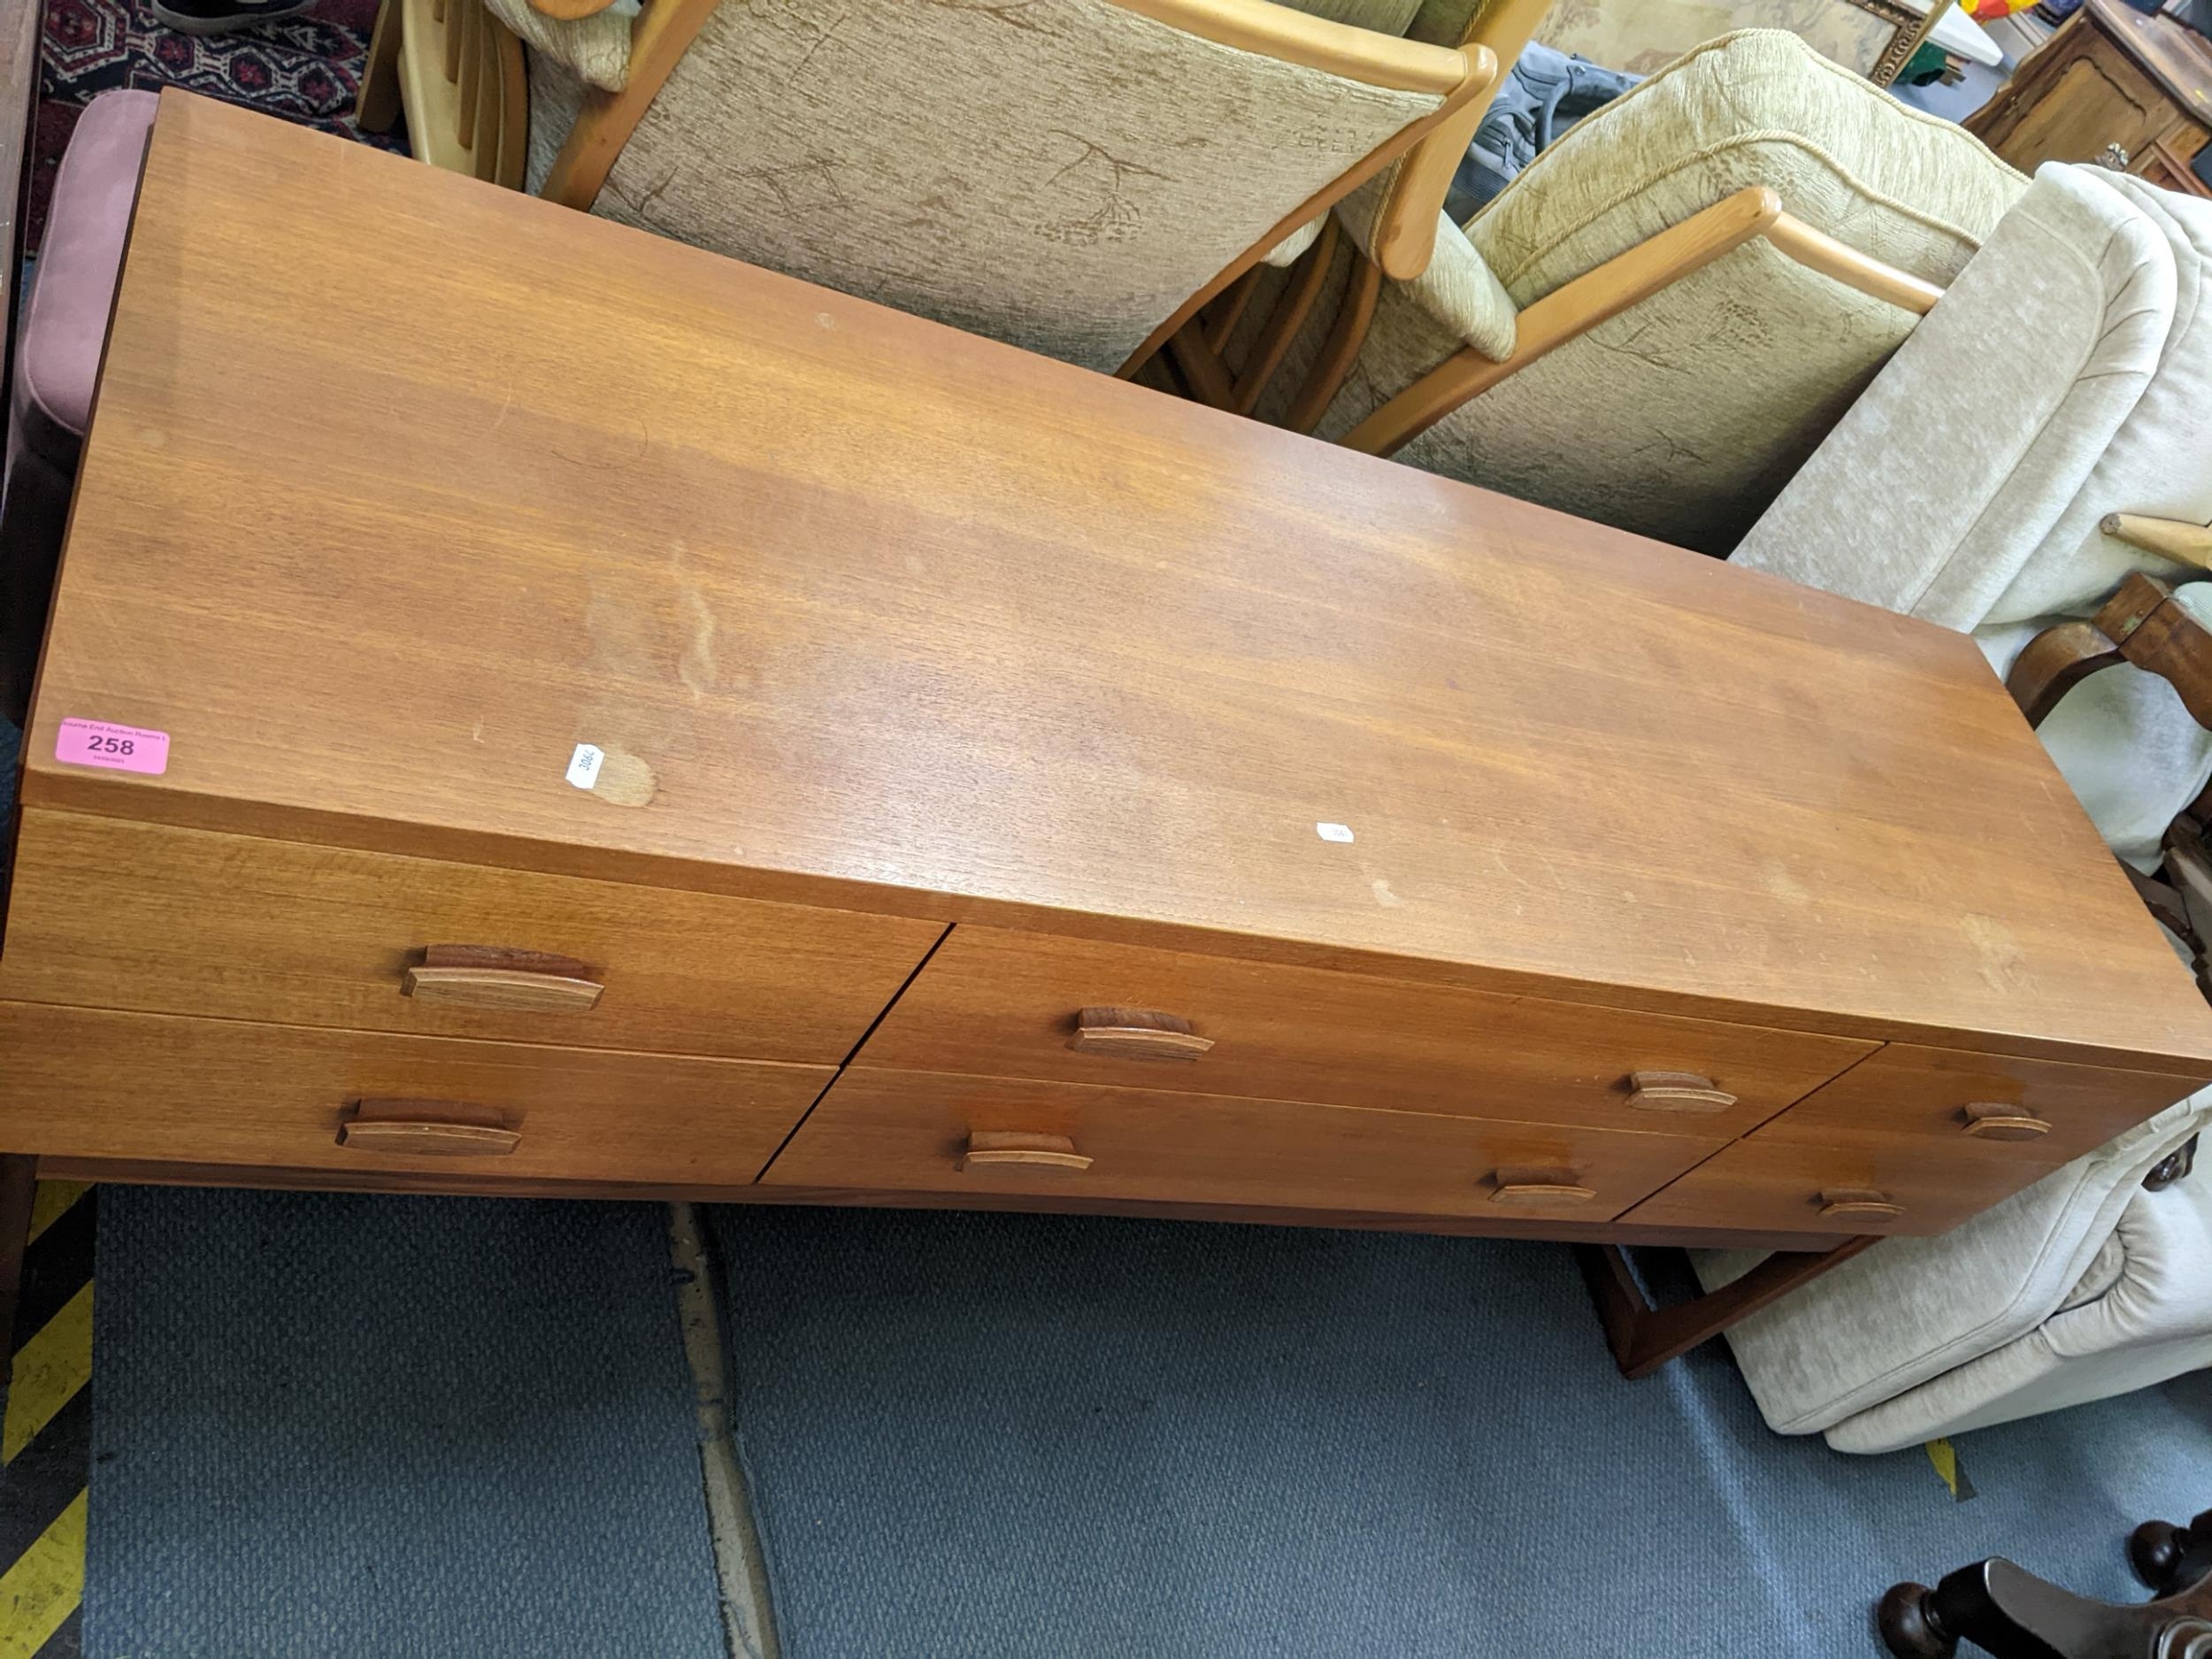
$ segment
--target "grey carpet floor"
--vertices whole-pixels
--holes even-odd
[[[2119,1546],[2137,1520],[2212,1507],[2212,1389],[2203,1375],[2122,1400],[1962,1438],[1955,1448],[1978,1497],[1958,1503],[1922,1451],[1858,1459],[1766,1432],[1724,1349],[1701,1351],[1647,1382],[1624,1384],[1608,1362],[1570,1253],[1561,1246],[1081,1218],[740,1208],[713,1212],[727,1283],[733,1399],[787,1659],[1171,1655],[1210,1659],[1288,1655],[1639,1655],[1639,1659],[1877,1655],[1868,1608],[1886,1586],[2001,1552],[2089,1594],[2137,1600]]]
[[[715,1659],[724,1652],[701,1483],[694,1406],[671,1294],[665,1213],[660,1207],[104,1187],[101,1196],[95,1302],[93,1440],[84,1628],[87,1659]]]

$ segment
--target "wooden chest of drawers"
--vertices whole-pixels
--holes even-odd
[[[1050,1206],[1587,1237],[1799,1242],[1947,1227],[2212,1079],[2212,1018],[1970,641],[1930,627],[1202,409],[366,150],[166,94],[149,159],[30,733],[0,979],[0,1147],[79,1174],[454,1190],[671,1192],[741,1199]]]

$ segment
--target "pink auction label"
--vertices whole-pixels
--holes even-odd
[[[170,738],[165,732],[79,718],[64,718],[58,727],[55,751],[57,761],[157,775],[165,772]]]

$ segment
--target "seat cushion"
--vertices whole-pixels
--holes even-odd
[[[2044,1324],[2081,1283],[2149,1168],[2212,1118],[2212,1088],[2191,1096],[1941,1236],[1886,1240],[1733,1327],[1725,1335],[1769,1427],[1786,1434],[1825,1431],[2013,1342]],[[1708,1290],[1732,1281],[1763,1257],[1740,1251],[1693,1251],[1693,1263]]]
[[[87,426],[143,155],[157,104],[157,93],[119,89],[103,94],[86,105],[58,171],[42,248],[35,271],[18,360],[18,388],[38,420],[81,439]]]
[[[1729,551],[1918,319],[1790,261],[1763,240],[1747,244],[1516,374],[1399,451],[1400,460],[1719,555]],[[1961,128],[1910,110],[1782,32],[1745,30],[1706,45],[1574,127],[1465,227],[1468,240],[1521,307],[1747,186],[1772,187],[1792,215],[1875,257],[1938,285],[1948,284],[2027,182]],[[1464,344],[1404,291],[1386,293],[1357,365],[1319,429],[1335,438]]]
[[[2212,1363],[2212,1180],[2208,1170],[2155,1193],[2133,1190],[2094,1269],[2097,1275],[2047,1320],[2016,1340],[1837,1425],[1826,1436],[1838,1450],[1874,1453],[1901,1449],[1934,1438],[2031,1417],[2145,1387]]]

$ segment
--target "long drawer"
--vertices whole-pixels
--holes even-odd
[[[1757,1132],[1761,1142],[1845,1146],[1888,1143],[1901,1138],[1935,1157],[1989,1156],[2023,1165],[2055,1167],[2086,1152],[2200,1087],[2195,1079],[1893,1043],[1792,1107]]]
[[[1873,1042],[1574,1005],[1343,973],[960,926],[931,958],[856,1056],[863,1065],[1333,1103],[1515,1121],[1730,1138],[1744,1133],[1875,1049]]]
[[[229,835],[51,811],[29,811],[22,820],[0,978],[0,998],[313,1025],[810,1064],[841,1063],[942,930],[937,924]],[[458,947],[440,967],[425,954],[434,947]]]
[[[1731,1145],[1621,1217],[1636,1225],[1727,1228],[1827,1234],[1930,1234],[1940,1233],[2032,1183],[2049,1170],[2038,1163],[1979,1155],[1935,1158],[1913,1137],[1870,1138],[1845,1147],[1803,1143],[1761,1133]]]
[[[659,1056],[283,1026],[0,1002],[0,1148],[47,1156],[364,1171],[468,1172],[500,1176],[733,1185],[750,1182],[833,1074],[831,1068]]]
[[[848,1069],[767,1170],[764,1183],[810,1187],[1026,1194],[1340,1211],[1602,1221],[1614,1217],[1712,1150],[1714,1141],[1686,1136],[1472,1121],[1449,1116],[1120,1088],[855,1068]]]

